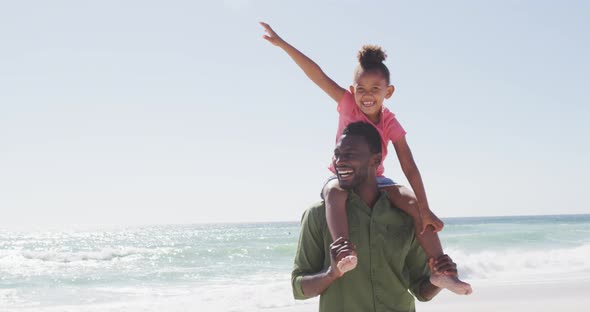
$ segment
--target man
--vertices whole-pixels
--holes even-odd
[[[446,255],[429,262],[415,237],[412,219],[400,210],[392,208],[386,194],[379,191],[376,181],[376,169],[381,161],[381,145],[378,131],[369,123],[357,122],[346,126],[335,148],[333,160],[336,171],[347,173],[337,176],[341,187],[349,191],[349,198],[346,205],[349,227],[350,240],[339,238],[332,243],[326,220],[324,203],[322,202],[308,209],[303,216],[299,241],[292,278],[293,295],[297,299],[305,299],[320,295],[320,312],[335,312],[352,311],[357,312],[376,311],[415,311],[413,294],[419,301],[428,301],[442,290],[430,283],[430,270],[434,276],[440,274],[457,275],[455,263]],[[358,263],[355,269],[344,274],[335,265],[340,256],[348,254],[354,246],[358,255]]]

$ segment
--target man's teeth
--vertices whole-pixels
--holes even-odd
[[[365,106],[369,106],[373,105],[374,102],[370,101],[366,101],[368,102],[363,102],[364,107]]]
[[[354,171],[350,170],[338,170],[338,174],[342,177],[346,177],[350,175]]]

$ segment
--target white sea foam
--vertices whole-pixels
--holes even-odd
[[[93,302],[72,304],[70,301],[66,303],[32,307],[28,304],[12,304],[13,311],[28,312],[55,312],[59,311],[74,312],[123,311],[127,312],[142,311],[146,312],[157,311],[175,312],[180,311],[195,311],[216,312],[220,311],[245,312],[269,311],[275,308],[291,307],[301,305],[317,305],[317,298],[304,301],[297,301],[292,298],[289,273],[281,275],[273,275],[257,276],[254,281],[244,281],[220,283],[213,283],[206,285],[191,285],[155,287],[136,286],[120,287],[103,287],[85,291],[81,295],[92,292],[94,297],[103,298],[102,302]]]
[[[138,271],[138,263],[149,261],[154,254],[161,254],[168,252],[162,248],[152,249],[129,247],[105,248],[95,251],[79,251],[75,252],[51,250],[40,251],[24,250],[0,250],[0,275],[5,282],[14,285],[23,285],[50,282],[84,280],[88,281],[95,280],[99,281],[108,278],[112,279],[120,277],[124,279],[127,273]]]
[[[590,243],[574,248],[542,250],[521,250],[515,249],[488,251],[473,253],[467,253],[463,251],[450,249],[447,251],[459,265],[460,274],[463,278],[490,281],[488,282],[525,281],[560,280],[571,278],[590,277],[590,262],[587,257],[590,253]]]
[[[143,248],[125,247],[123,248],[106,248],[99,251],[62,252],[56,251],[23,251],[22,256],[27,259],[57,262],[64,262],[64,263],[90,260],[107,261],[116,258],[121,258],[133,255],[150,254],[153,250]]]
[[[133,247],[122,247],[114,248],[106,248],[96,251],[79,251],[73,252],[69,251],[47,250],[36,251],[28,250],[0,250],[0,262],[4,260],[19,258],[23,261],[30,260],[36,260],[48,262],[58,262],[65,263],[96,260],[97,261],[105,261],[132,256],[144,256],[157,253],[162,254],[170,252],[171,248],[157,248],[153,249]]]

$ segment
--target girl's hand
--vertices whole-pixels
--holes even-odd
[[[276,46],[280,46],[284,41],[269,25],[263,22],[258,22],[264,27],[266,34],[262,37],[271,43]]]
[[[433,228],[433,232],[438,232],[442,230],[444,226],[444,222],[442,221],[435,215],[431,212],[429,211],[426,213],[422,213],[421,216],[422,221],[421,230],[420,234],[423,234],[425,230],[426,230],[428,226],[432,226]]]

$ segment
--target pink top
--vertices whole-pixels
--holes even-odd
[[[383,162],[388,154],[387,147],[389,140],[393,143],[406,134],[406,132],[396,118],[394,114],[385,107],[383,107],[380,120],[376,125],[372,122],[361,112],[356,103],[353,94],[346,90],[345,94],[338,104],[337,109],[339,113],[338,131],[336,137],[336,143],[340,137],[343,130],[348,124],[360,121],[366,122],[372,124],[378,131],[381,137],[382,147],[382,156],[383,160],[377,169],[376,176],[383,176],[384,171]],[[335,168],[331,162],[329,169],[335,174]]]

